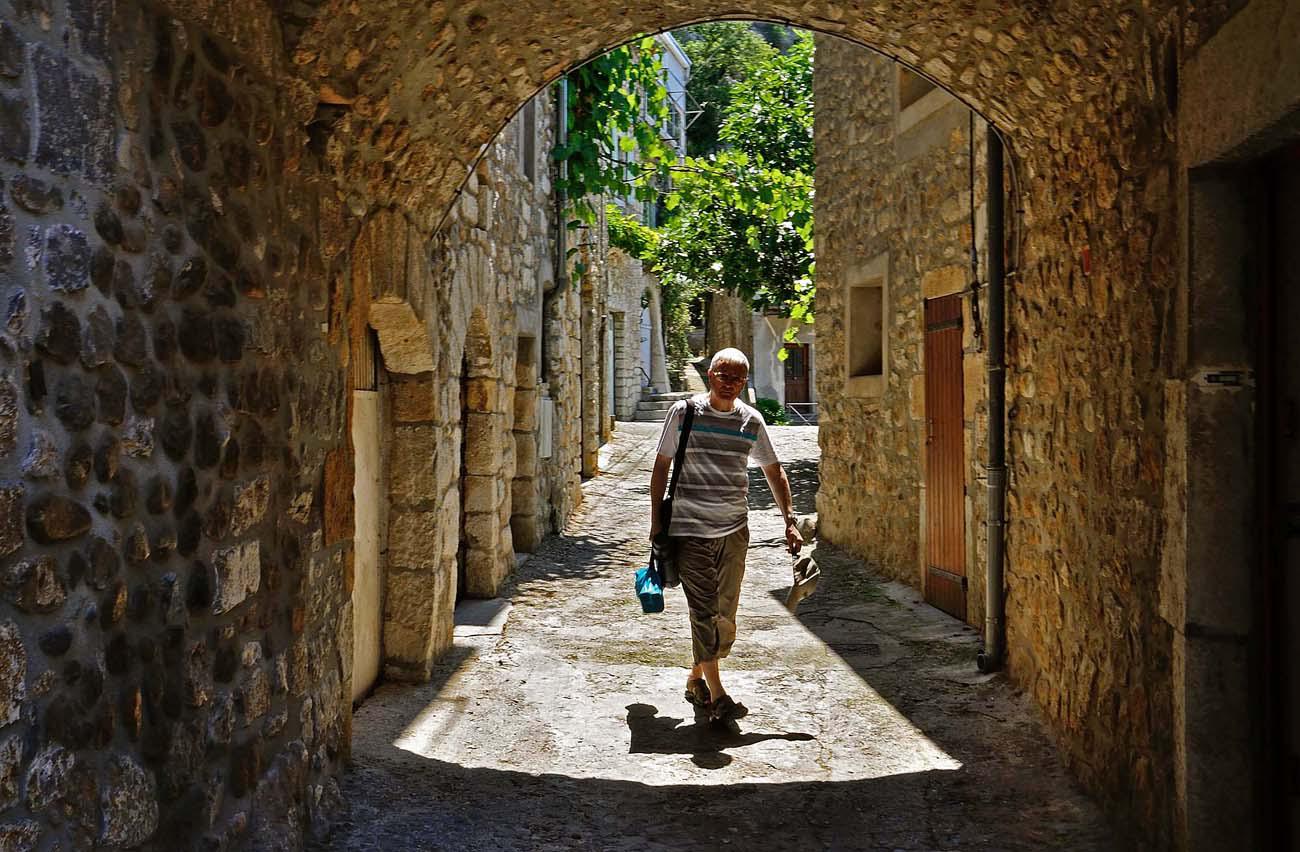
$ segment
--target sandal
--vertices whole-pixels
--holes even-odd
[[[710,704],[709,709],[710,720],[716,722],[726,722],[744,718],[748,712],[748,708],[741,703],[735,701],[728,695],[724,695]]]
[[[711,702],[711,698],[706,681],[702,678],[694,678],[687,681],[685,692],[685,700],[694,706],[700,708],[708,708]]]

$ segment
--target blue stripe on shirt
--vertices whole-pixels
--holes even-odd
[[[692,432],[704,432],[731,436],[742,437],[750,441],[757,441],[757,435],[752,435],[739,430],[731,430],[714,427],[693,425]],[[679,433],[683,430],[679,425]]]

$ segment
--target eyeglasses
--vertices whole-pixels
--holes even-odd
[[[747,375],[741,375],[718,372],[711,373],[715,379],[721,383],[730,385],[739,384],[744,384],[747,379]]]

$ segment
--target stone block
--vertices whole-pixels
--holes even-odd
[[[102,812],[102,826],[99,841],[107,846],[131,848],[141,845],[153,835],[157,828],[159,819],[156,783],[153,774],[125,755],[115,754],[109,760],[109,768],[103,780],[100,795],[100,805]]]
[[[393,501],[411,503],[433,500],[437,495],[435,451],[436,445],[436,431],[430,426],[396,427],[392,433],[390,463],[390,494]]]
[[[244,544],[215,551],[212,558],[215,577],[213,585],[214,590],[213,613],[220,614],[228,611],[239,605],[250,595],[259,591],[261,577],[260,542],[252,541]]]
[[[21,611],[32,613],[48,613],[57,609],[67,600],[67,590],[58,570],[58,565],[52,557],[42,556],[19,561],[0,572],[0,586],[6,599]]]
[[[467,540],[469,549],[473,551],[483,551],[494,552],[499,548],[500,535],[500,522],[496,512],[477,514],[467,514],[464,519],[463,534]]]
[[[12,80],[21,78],[25,65],[23,40],[9,23],[0,21],[0,77]]]
[[[21,174],[14,177],[10,186],[10,194],[17,205],[28,212],[38,215],[45,215],[63,208],[63,199],[61,190],[52,184],[30,175]]]
[[[27,100],[20,95],[0,92],[0,155],[7,159],[21,163],[25,162],[30,154],[30,138],[31,132],[30,115]]]
[[[23,750],[21,737],[14,736],[7,739],[0,746],[0,810],[7,809],[18,802],[20,774]]]
[[[470,475],[465,477],[463,481],[464,509],[466,513],[487,513],[495,511],[500,504],[502,493],[500,480],[496,477]]]
[[[435,365],[433,351],[428,331],[424,322],[415,312],[411,305],[404,301],[375,301],[370,304],[369,323],[376,331],[380,340],[380,348],[385,368],[391,372],[407,374],[415,374],[433,371]]]
[[[236,487],[233,507],[231,511],[230,534],[236,536],[241,535],[262,521],[269,507],[271,488],[270,477],[263,476]]]
[[[530,514],[517,514],[511,517],[511,532],[516,552],[529,553],[534,552],[540,544],[544,534],[537,516]]]
[[[535,432],[537,428],[538,404],[538,396],[535,389],[516,389],[513,406],[514,418],[512,426],[513,430],[519,432]]]
[[[495,475],[499,470],[501,464],[502,448],[501,419],[499,415],[472,413],[467,418],[466,430],[464,468],[468,473],[476,475]]]
[[[37,163],[59,174],[79,176],[96,183],[110,179],[113,173],[115,129],[114,106],[116,102],[107,85],[101,79],[78,68],[67,55],[38,46],[33,52],[32,63],[35,73],[39,117],[35,156]]]
[[[26,512],[27,528],[35,540],[43,544],[51,544],[80,537],[90,529],[91,521],[90,513],[80,504],[65,497],[54,495],[44,495],[28,504]]]
[[[983,359],[975,355],[965,355],[962,362],[964,389],[963,397],[964,409],[964,418],[968,424],[973,424],[979,403],[987,398],[988,372]]]
[[[504,574],[501,570],[501,560],[498,554],[484,551],[471,551],[465,557],[465,596],[473,598],[491,598],[496,596]]]
[[[465,387],[466,396],[464,403],[466,410],[473,413],[480,412],[495,412],[499,410],[497,397],[498,385],[496,381],[490,378],[478,377],[467,381]]]
[[[429,381],[407,380],[405,381],[395,381],[389,386],[393,420],[397,422],[432,422],[436,416],[436,398]]]
[[[27,661],[26,649],[22,637],[16,624],[11,621],[0,625],[0,728],[16,722],[20,718],[22,705],[26,697]]]
[[[925,416],[925,373],[918,373],[911,378],[909,384],[909,413],[913,420],[923,420]]]
[[[516,471],[524,473],[531,473],[537,470],[537,442],[536,437],[533,433],[521,432],[515,432],[514,437],[515,452],[514,457],[514,466]]]
[[[519,477],[512,480],[511,491],[511,509],[513,515],[535,515],[538,509],[539,499],[537,481],[530,477]]]
[[[438,511],[406,511],[394,509],[390,514],[388,537],[388,555],[391,568],[430,570],[437,562],[435,545],[438,539]]]
[[[18,425],[18,394],[17,389],[8,374],[0,374],[0,460],[15,451]]]

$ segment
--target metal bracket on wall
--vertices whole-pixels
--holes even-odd
[[[1254,388],[1256,383],[1254,370],[1209,368],[1197,372],[1192,378],[1195,383],[1205,389],[1235,389],[1245,387]]]

